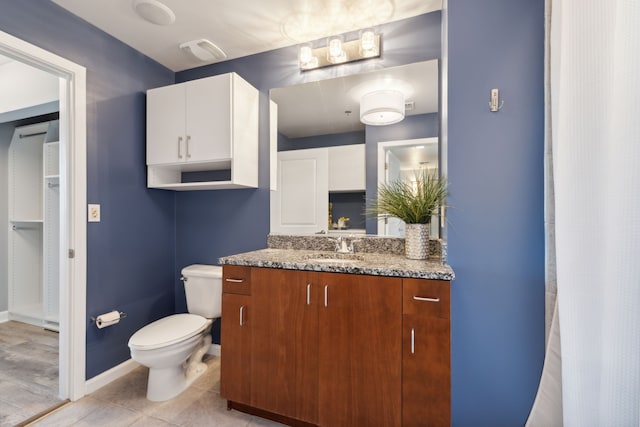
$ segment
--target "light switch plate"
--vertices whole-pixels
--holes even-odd
[[[100,222],[100,205],[98,204],[88,204],[88,222]]]

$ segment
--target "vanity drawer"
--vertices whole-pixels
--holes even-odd
[[[413,279],[403,279],[403,314],[411,314],[432,316],[442,318],[449,319],[450,315],[450,282],[441,280]]]
[[[227,293],[247,295],[251,295],[251,267],[230,265],[223,265],[223,293]]]

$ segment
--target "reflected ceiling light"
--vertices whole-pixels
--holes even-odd
[[[397,123],[403,120],[405,115],[405,97],[402,91],[386,89],[384,90],[377,90],[364,94],[360,100],[360,121],[365,124],[374,126],[389,125]]]
[[[203,62],[209,62],[223,60],[228,56],[220,48],[208,40],[204,39],[199,39],[186,42],[179,45],[178,47],[196,59]]]
[[[174,23],[176,18],[174,12],[167,6],[157,0],[133,0],[132,5],[136,13],[142,18],[148,22],[158,25],[166,26]]]
[[[360,31],[360,38],[345,42],[342,35],[328,37],[326,46],[314,48],[308,43],[300,46],[298,57],[300,69],[304,71],[313,69],[371,58],[380,57],[380,46],[381,36],[372,29],[371,28]]]

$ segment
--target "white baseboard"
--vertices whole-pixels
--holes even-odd
[[[219,357],[221,354],[221,346],[218,344],[211,344],[211,346],[209,350],[208,349],[207,354],[217,356]]]
[[[0,323],[3,323],[8,321],[9,319],[9,315],[8,311],[4,311],[0,312]]]
[[[96,376],[90,379],[85,382],[85,394],[90,394],[117,379],[129,373],[141,365],[131,359],[128,360]]]

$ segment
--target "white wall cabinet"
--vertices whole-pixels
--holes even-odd
[[[58,328],[59,302],[59,224],[60,219],[58,122],[54,121],[16,128],[9,149],[9,248],[8,252],[9,294],[9,318],[54,329]]]
[[[350,145],[329,147],[328,152],[329,158],[328,162],[329,172],[329,192],[342,192],[365,191],[366,187],[365,176],[365,144]]]
[[[315,233],[328,230],[328,212],[329,192],[365,191],[365,144],[352,145],[278,152],[278,160],[277,173],[278,177],[277,190],[271,192],[271,233]]]
[[[147,145],[148,187],[176,190],[243,188],[258,186],[258,126],[259,92],[234,72],[168,86],[147,90]],[[184,179],[183,173],[203,171],[229,171],[222,179],[190,182]]]

